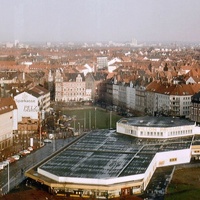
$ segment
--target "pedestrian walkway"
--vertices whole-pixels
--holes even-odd
[[[19,153],[21,151],[30,147],[30,138],[33,138],[34,143],[33,144],[33,148],[36,149],[40,148],[40,146],[38,142],[39,140],[39,135],[37,134],[18,134],[17,137],[13,137],[13,144],[9,147],[2,150],[1,149],[0,156],[0,161],[3,161],[12,156]]]

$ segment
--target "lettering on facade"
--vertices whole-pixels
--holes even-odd
[[[24,106],[24,112],[38,112],[38,106]]]
[[[34,100],[29,100],[25,99],[27,100],[24,99],[22,100],[16,100],[17,103],[34,103],[36,101]]]

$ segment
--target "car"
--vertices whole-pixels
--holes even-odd
[[[20,158],[20,156],[18,155],[13,155],[12,158],[16,159],[14,160],[19,160]]]
[[[6,161],[2,161],[2,163],[4,166],[5,168],[9,163],[9,161],[5,160]]]
[[[20,157],[21,156],[25,156],[26,155],[23,150],[19,152]]]
[[[31,147],[28,147],[29,152],[30,151],[33,151],[33,147],[29,146]]]
[[[7,160],[9,163],[12,163],[16,161],[13,157],[8,157]]]
[[[44,141],[42,142],[47,143],[52,143],[52,140],[50,139],[44,139]]]
[[[3,162],[0,162],[0,170],[3,169],[4,169],[4,165]]]
[[[26,154],[29,154],[31,152],[28,150],[24,150],[22,151]]]
[[[30,153],[30,151],[28,150],[23,150],[18,153],[22,156],[24,156]]]

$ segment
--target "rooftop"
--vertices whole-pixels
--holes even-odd
[[[144,116],[146,117],[141,117],[127,118],[123,118],[118,121],[118,123],[131,124],[129,125],[136,126],[154,127],[172,127],[181,126],[194,125],[195,122],[190,121],[187,119],[172,117],[168,117],[158,116],[160,117]]]
[[[131,175],[142,174],[145,172],[151,161],[157,152],[169,151],[190,148],[192,137],[188,137],[176,139],[140,139],[123,135],[112,131],[106,130],[96,130],[86,134],[80,138],[74,143],[67,147],[62,151],[39,167],[43,170],[60,177],[94,178],[98,179],[102,179],[114,177],[119,177]]]

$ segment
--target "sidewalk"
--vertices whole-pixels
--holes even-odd
[[[9,147],[2,150],[1,149],[0,156],[0,162],[6,160],[7,158],[19,153],[19,152],[28,148],[29,146],[30,148],[30,138],[33,138],[34,143],[33,144],[33,148],[36,149],[40,148],[39,142],[39,135],[35,134],[20,134],[16,137],[17,136],[13,137],[13,142],[12,146]]]

